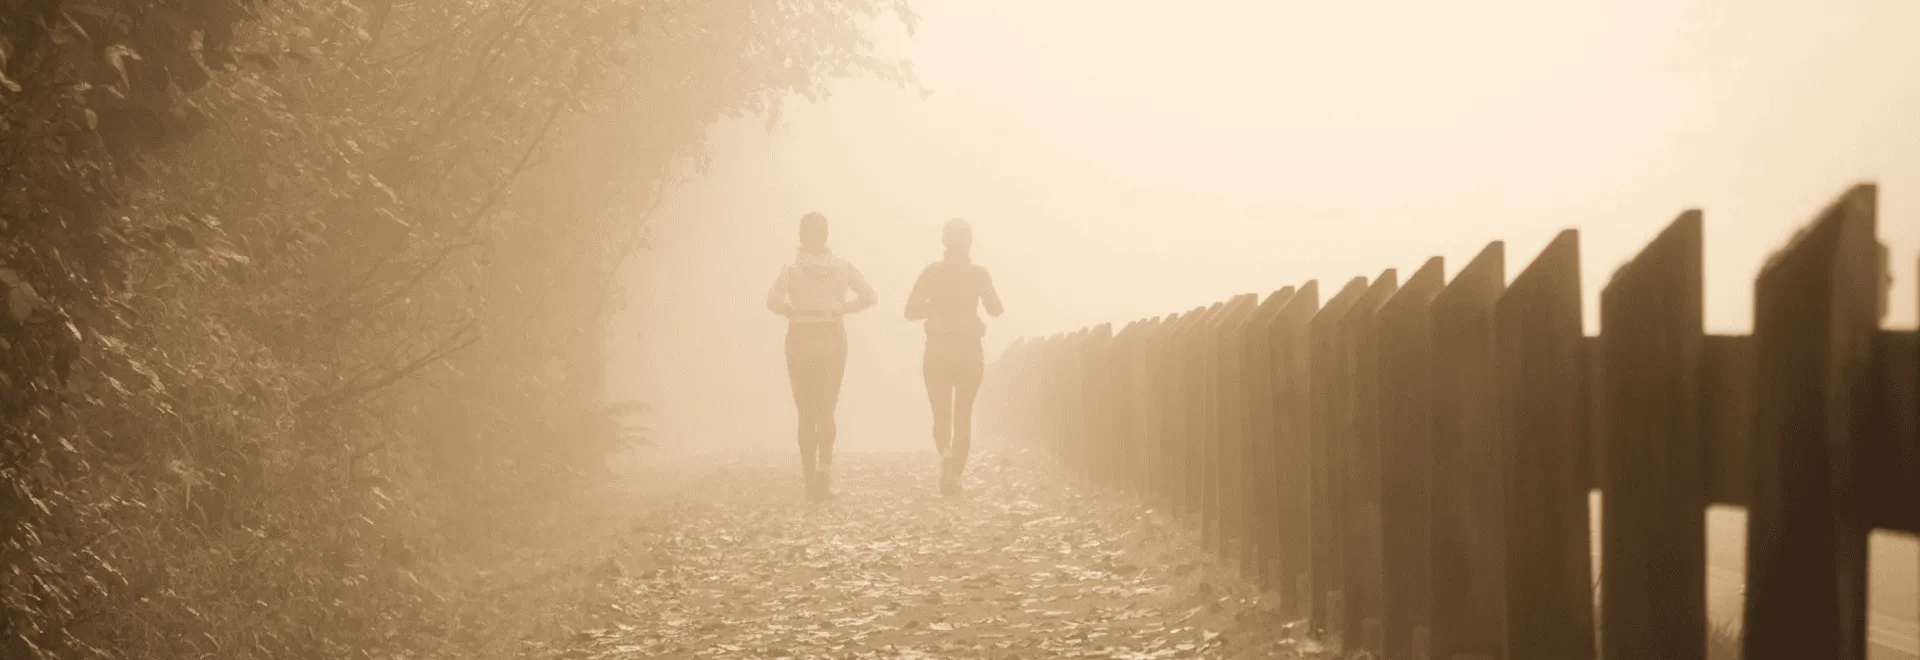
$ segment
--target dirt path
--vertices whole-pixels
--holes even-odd
[[[935,497],[931,457],[922,453],[841,455],[836,476],[839,497],[830,505],[810,505],[796,500],[797,468],[785,456],[757,455],[732,459],[712,469],[701,487],[638,518],[603,587],[612,593],[597,624],[531,654],[549,658],[1053,658],[1177,658],[1286,656],[1292,647],[1266,639],[1279,630],[1248,593],[1209,562],[1176,527],[1133,503],[1083,489],[1047,473],[1031,457],[981,456],[968,478],[969,494],[959,501]]]

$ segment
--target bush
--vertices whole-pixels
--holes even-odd
[[[482,0],[92,2],[27,0],[0,11],[0,144],[7,167],[0,179],[0,473],[10,486],[0,496],[0,657],[368,657],[464,630],[451,614],[446,566],[461,554],[497,547],[558,499],[590,482],[603,454],[633,437],[617,420],[632,412],[600,399],[600,330],[616,304],[613,272],[639,245],[647,212],[670,173],[698,154],[705,126],[723,115],[772,112],[788,94],[816,94],[825,75],[865,72],[908,83],[907,69],[874,56],[862,30],[888,11],[912,22],[903,4],[881,0],[781,3],[486,2]]]

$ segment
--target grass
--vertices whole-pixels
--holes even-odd
[[[1738,660],[1741,656],[1741,639],[1740,634],[1733,622],[1728,621],[1716,623],[1710,623],[1708,633],[1707,660]]]
[[[1707,660],[1740,660],[1742,648],[1741,635],[1735,621],[1728,620],[1708,623],[1706,656]],[[1593,590],[1595,602],[1594,617],[1596,642],[1602,639],[1599,626],[1601,606],[1600,595],[1600,586],[1596,578]],[[1604,648],[1601,655],[1604,657]]]

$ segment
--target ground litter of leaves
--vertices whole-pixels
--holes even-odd
[[[1175,524],[1132,501],[1086,487],[1025,456],[977,456],[960,499],[938,497],[932,454],[904,453],[842,453],[836,467],[836,499],[824,505],[800,501],[797,464],[772,456],[736,457],[714,468],[701,489],[641,516],[606,582],[613,595],[597,625],[530,654],[536,657],[601,660],[655,658],[1091,658],[1299,657],[1309,643],[1293,640],[1261,598],[1211,562]]]

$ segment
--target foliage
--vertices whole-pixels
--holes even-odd
[[[789,95],[819,96],[825,77],[867,72],[907,84],[911,71],[874,54],[862,31],[888,13],[913,23],[902,0],[725,3],[601,0],[289,0],[25,0],[0,11],[0,349],[0,517],[0,657],[354,657],[417,644],[420,636],[446,630],[435,576],[456,554],[512,541],[501,536],[580,483],[610,448],[633,437],[616,419],[630,411],[600,400],[600,332],[615,303],[614,271],[640,243],[647,213],[673,169],[698,156],[706,125],[730,114],[772,114]]]
[[[748,455],[701,470],[701,487],[643,515],[628,536],[639,552],[605,578],[612,614],[572,639],[530,647],[527,658],[676,658],[709,655],[761,658],[1230,658],[1229,648],[1263,651],[1250,657],[1276,657],[1278,624],[1266,619],[1250,586],[1216,587],[1235,583],[1194,539],[1169,519],[1141,516],[1138,504],[1059,479],[1031,457],[977,455],[968,474],[971,487],[963,503],[940,498],[931,486],[932,461],[916,454],[878,453],[843,457],[838,464],[851,494],[823,512],[795,505],[796,489],[765,486],[797,481],[797,468],[786,455]]]

